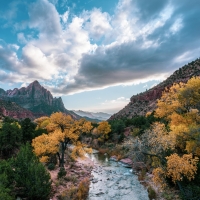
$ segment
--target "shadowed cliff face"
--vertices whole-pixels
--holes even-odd
[[[1,99],[5,101],[9,101],[14,102],[20,106],[32,112],[35,117],[37,117],[45,115],[50,115],[54,112],[62,112],[68,114],[69,114],[74,118],[78,118],[78,115],[70,111],[69,111],[65,108],[63,103],[61,97],[57,98],[54,98],[50,92],[46,89],[40,85],[38,81],[34,81],[34,82],[27,86],[28,87],[23,87],[19,89],[15,88],[16,89],[4,91],[3,89],[0,89],[0,99]]]
[[[183,67],[176,71],[168,78],[167,79],[156,86],[144,92],[137,95],[132,96],[128,105],[127,105],[121,110],[117,113],[111,116],[109,120],[119,119],[124,117],[128,118],[132,118],[133,116],[140,115],[145,115],[147,112],[152,111],[156,108],[156,103],[158,99],[160,99],[161,96],[166,87],[169,88],[175,83],[183,82],[185,83],[191,78],[194,76],[200,76],[200,59],[196,59],[198,60],[192,62],[187,65],[183,66]]]

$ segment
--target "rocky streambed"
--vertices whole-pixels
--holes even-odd
[[[94,167],[92,171],[92,175],[89,193],[88,199],[86,200],[149,200],[147,191],[144,187],[144,186],[139,183],[137,176],[133,174],[131,169],[129,168],[125,168],[121,163],[109,160],[107,155],[104,155],[96,153],[94,154],[88,155],[90,158],[94,163]]]

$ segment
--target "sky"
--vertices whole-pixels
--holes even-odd
[[[70,110],[82,110],[86,111],[114,113],[118,111],[128,104],[131,96],[147,90],[165,79],[176,70],[188,63],[200,57],[200,5],[199,0],[153,0],[149,1],[144,0],[30,0],[0,0],[0,87],[5,90],[23,87],[37,80],[55,96],[61,96],[66,108]]]

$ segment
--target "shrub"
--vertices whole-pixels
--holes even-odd
[[[58,173],[58,179],[63,177],[66,176],[66,171],[64,167],[61,167]]]
[[[49,171],[50,170],[54,170],[55,168],[55,164],[53,163],[49,163],[48,166]]]
[[[64,177],[64,180],[70,182],[76,183],[77,181],[77,177],[75,176],[68,176]]]
[[[58,199],[61,200],[77,200],[76,197],[77,191],[77,187],[73,186],[72,187],[62,192],[61,195],[58,196]]]
[[[148,189],[148,196],[150,200],[155,199],[156,199],[156,193],[154,189],[150,186]]]
[[[80,183],[78,189],[77,196],[77,200],[81,200],[86,199],[88,195],[90,182],[89,178],[84,178]]]

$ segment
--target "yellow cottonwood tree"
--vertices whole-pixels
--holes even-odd
[[[42,128],[46,128],[46,127],[50,122],[49,117],[45,116],[38,118],[33,121],[37,124],[37,128],[36,126],[37,130],[39,128],[44,129]]]
[[[176,181],[181,181],[184,177],[188,179],[190,181],[195,178],[195,174],[197,173],[197,166],[199,159],[198,157],[194,157],[194,159],[192,154],[184,154],[183,156],[179,156],[179,155],[175,153],[168,156],[166,157],[167,163],[166,162],[166,167],[158,167],[153,170],[152,174],[154,175],[153,178],[154,184],[155,182],[158,186],[159,185],[164,188],[166,185],[165,178],[167,177],[171,178],[174,183],[178,182]]]
[[[200,105],[200,78],[194,77],[189,80],[186,84],[183,83],[175,84],[169,89],[163,92],[162,96],[160,100],[158,100],[156,112],[156,116],[164,118],[168,121],[170,132],[170,134],[176,136],[176,147],[180,148],[184,153],[185,149],[188,153],[193,153],[200,156],[198,147],[200,135],[200,131],[193,131],[200,129],[200,117],[199,113]]]
[[[97,128],[97,134],[101,135],[100,136],[100,140],[103,141],[106,139],[108,139],[108,133],[112,132],[111,131],[111,127],[110,124],[106,121],[101,121],[103,122],[99,122],[99,124]]]
[[[168,127],[167,131],[158,124],[154,124],[152,129],[147,131],[150,137],[148,142],[150,146],[159,143],[154,149],[158,151],[158,147],[161,145],[165,151],[165,140],[168,147],[175,147],[171,148],[172,154],[165,157],[166,161],[164,165],[153,170],[154,178],[154,182],[164,182],[165,177],[170,177],[174,183],[178,181],[181,181],[184,177],[190,180],[194,179],[195,174],[197,171],[197,165],[199,161],[198,156],[200,156],[200,116],[199,112],[200,106],[200,78],[195,77],[190,79],[187,83],[183,83],[175,84],[170,88],[164,91],[160,100],[158,100],[156,112],[157,117],[163,118],[167,121]],[[179,155],[174,152],[179,152]],[[185,154],[186,151],[189,154]]]
[[[143,153],[149,154],[150,155],[154,155],[162,159],[166,156],[165,152],[168,150],[174,150],[176,143],[176,139],[174,135],[167,131],[165,126],[164,124],[159,122],[154,122],[156,123],[152,124],[151,128],[145,131],[143,135],[141,136],[142,148]]]
[[[49,132],[49,134],[44,136],[44,135],[38,137],[33,140],[32,145],[37,156],[41,157],[41,161],[47,161],[48,157],[53,154],[57,154],[57,155],[59,159],[59,164],[62,168],[64,165],[64,154],[68,144],[71,143],[75,146],[74,149],[75,153],[71,154],[74,155],[83,155],[83,148],[85,147],[79,140],[81,133],[85,132],[89,132],[92,128],[91,122],[86,121],[85,119],[75,120],[70,116],[60,112],[59,112],[52,114],[49,119],[50,123],[46,127]]]
[[[191,154],[185,154],[181,157],[177,154],[176,153],[166,157],[167,161],[167,171],[166,173],[168,177],[171,177],[173,182],[180,181],[185,177],[189,180],[194,179],[195,175],[195,174],[197,171],[197,165],[199,160],[198,157],[193,158],[193,155]]]

